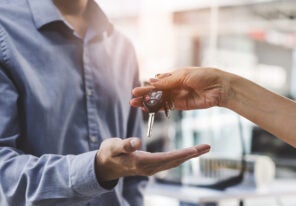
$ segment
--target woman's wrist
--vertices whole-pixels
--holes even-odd
[[[222,84],[221,104],[220,106],[223,107],[230,109],[233,109],[238,102],[238,97],[237,95],[239,82],[242,81],[242,78],[234,74],[222,71],[220,77]]]

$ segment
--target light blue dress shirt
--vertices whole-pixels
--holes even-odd
[[[51,0],[0,0],[0,206],[63,205],[118,206],[132,205],[137,206],[142,205],[142,190],[147,178],[141,177],[132,177],[120,178],[116,186],[109,190],[102,187],[97,181],[94,168],[95,156],[100,144],[105,138],[118,137],[124,138],[133,136],[142,137],[142,121],[141,112],[129,106],[132,88],[138,85],[138,72],[135,54],[130,42],[121,34],[113,28],[104,14],[95,2],[90,1],[92,21],[84,38],[79,37],[62,17]]]

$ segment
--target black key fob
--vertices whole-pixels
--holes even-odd
[[[166,99],[166,94],[164,91],[160,90],[152,90],[147,94],[143,96],[143,105],[147,112],[150,113],[155,113],[159,111],[164,106]]]

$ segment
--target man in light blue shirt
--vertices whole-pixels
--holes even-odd
[[[0,0],[0,206],[37,205],[104,205],[108,206],[129,205],[139,206],[143,204],[142,191],[147,180],[144,176],[151,175],[158,171],[176,166],[184,161],[208,151],[208,146],[194,147],[168,153],[153,154],[138,150],[142,147],[140,139],[131,137],[141,137],[141,113],[129,105],[132,88],[139,85],[137,64],[135,54],[130,42],[113,27],[99,7],[93,0]]]

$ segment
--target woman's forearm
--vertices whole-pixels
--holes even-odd
[[[228,81],[224,84],[227,85],[227,91],[226,99],[223,106],[232,110],[238,113],[261,127],[279,138],[296,147],[296,131],[293,129],[296,128],[296,103],[293,101],[281,96],[274,93],[244,78],[240,77],[236,75],[231,74],[223,80]]]

